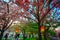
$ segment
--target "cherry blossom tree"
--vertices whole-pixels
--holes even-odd
[[[19,8],[16,4],[11,2],[9,4],[8,2],[8,7],[7,7],[7,3],[3,2],[0,2],[0,40],[2,40],[3,35],[6,30],[10,27],[13,22],[14,20],[15,22],[15,20],[20,18],[20,16],[19,12],[20,12]],[[9,9],[9,13],[8,11]]]
[[[35,21],[38,25],[38,36],[39,36],[38,40],[42,40],[41,34],[41,30],[40,29],[42,25],[40,24],[45,22],[44,21],[44,20],[49,13],[50,15],[52,8],[53,10],[54,6],[57,6],[55,5],[59,3],[55,1],[57,0],[16,0],[16,2],[15,2],[21,9],[21,13],[19,13],[23,15],[22,16]],[[50,7],[51,2],[52,3],[54,3],[56,4]],[[45,27],[45,31],[46,33],[46,29]],[[45,40],[47,40],[46,37]],[[46,36],[45,34],[44,36]]]

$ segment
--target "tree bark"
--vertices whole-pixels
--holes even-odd
[[[39,22],[38,24],[38,40],[42,40],[41,32],[40,27],[41,27]]]
[[[46,29],[44,32],[44,40],[47,40],[47,34],[48,36]]]
[[[48,40],[49,36],[48,32],[49,28],[47,29],[45,29],[44,34],[44,39],[47,40]]]
[[[26,38],[25,33],[25,29],[23,29],[23,40],[27,39]]]
[[[4,30],[1,30],[0,39],[1,40],[2,40],[4,32]]]
[[[33,32],[32,34],[31,32],[32,38],[34,38]]]

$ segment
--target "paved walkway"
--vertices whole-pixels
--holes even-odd
[[[50,40],[60,40],[59,37],[53,36],[48,36],[52,39]]]

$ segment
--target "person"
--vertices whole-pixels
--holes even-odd
[[[58,37],[60,38],[60,33],[58,33]]]
[[[16,34],[15,36],[15,40],[20,40],[18,39],[20,34]]]
[[[5,38],[5,40],[8,40],[8,33],[6,33]]]

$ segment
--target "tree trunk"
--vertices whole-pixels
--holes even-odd
[[[34,38],[33,32],[32,34],[31,32],[32,38]]]
[[[42,40],[41,32],[40,27],[41,27],[39,22],[38,24],[38,40]]]
[[[46,29],[44,32],[44,40],[47,40],[47,34],[48,36]]]
[[[0,40],[2,40],[4,32],[4,30],[2,30],[0,36]]]
[[[49,36],[48,31],[49,27],[48,29],[45,29],[44,34],[44,39],[47,40],[48,40]]]
[[[24,28],[23,30],[23,40],[25,40],[26,39],[25,30]]]

